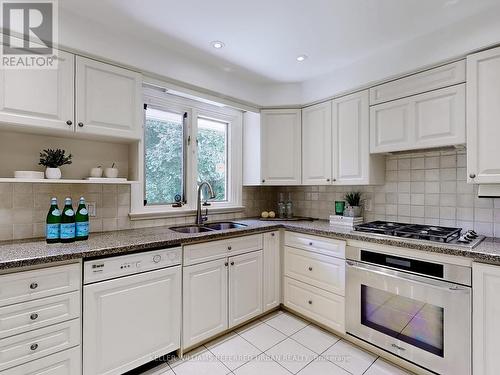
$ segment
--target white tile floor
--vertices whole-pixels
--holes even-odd
[[[287,312],[278,311],[213,341],[185,355],[184,359],[178,359],[149,371],[145,374],[152,375],[287,375],[293,374],[304,375],[410,375],[408,373],[334,335],[306,322]]]

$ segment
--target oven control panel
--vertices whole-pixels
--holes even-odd
[[[171,248],[113,257],[84,261],[84,273],[83,278],[85,284],[114,278],[167,267],[176,266],[181,264],[181,256],[182,252],[181,247]]]

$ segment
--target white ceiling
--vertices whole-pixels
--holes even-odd
[[[254,0],[248,1],[224,0],[61,0],[61,8],[81,17],[90,19],[125,36],[130,35],[187,57],[202,71],[206,66],[217,67],[226,78],[232,75],[263,85],[301,83],[316,80],[335,71],[341,71],[370,58],[381,51],[387,51],[427,35],[431,35],[479,14],[498,13],[500,0]],[[209,45],[212,40],[222,40],[226,47],[217,51]],[[297,62],[295,57],[305,53],[309,58],[303,63]]]

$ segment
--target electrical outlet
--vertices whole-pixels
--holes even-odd
[[[366,211],[368,212],[372,211],[373,207],[372,209],[372,199],[366,199],[364,205],[365,212]]]
[[[87,202],[87,208],[89,216],[90,217],[96,217],[97,214],[96,209],[96,202]]]

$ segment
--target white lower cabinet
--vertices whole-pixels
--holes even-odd
[[[27,363],[1,372],[4,375],[76,375],[81,374],[81,351],[80,346],[71,349],[62,351],[52,355],[36,360]]]
[[[500,286],[500,266],[489,265],[478,263],[473,263],[473,373],[479,375],[497,375],[500,370],[500,358],[498,350],[500,339],[500,300],[499,296]]]
[[[262,250],[253,252],[229,258],[229,328],[236,326],[262,313],[262,292],[263,286],[262,279]]]
[[[283,280],[284,298],[283,302],[286,307],[299,313],[340,333],[345,333],[345,242],[331,239],[290,232],[285,232],[284,261],[284,276]]]
[[[262,234],[238,237],[230,239],[184,246],[185,260],[195,261],[195,248],[201,254],[206,254],[196,259],[220,257],[217,259],[196,264],[186,265],[183,269],[183,335],[182,349],[190,348],[199,343],[205,341],[218,334],[243,323],[261,314],[264,310],[264,285],[266,279],[263,272],[266,267],[268,276],[272,273],[271,289],[267,295],[269,305],[279,306],[279,288],[276,296],[276,289],[280,285],[274,278],[279,277],[279,238],[278,231],[264,235],[264,247]],[[270,245],[270,259],[266,253]]]
[[[263,234],[263,312],[268,311],[278,306],[281,302],[281,278],[280,245],[279,231],[267,233]]]
[[[227,302],[228,280],[228,261],[224,258],[217,260],[190,266],[183,268],[183,347],[186,348],[224,331],[228,328],[228,307]]]
[[[289,308],[299,313],[341,333],[345,333],[345,302],[344,297],[326,291],[295,280],[285,276],[284,281],[284,305]]]

